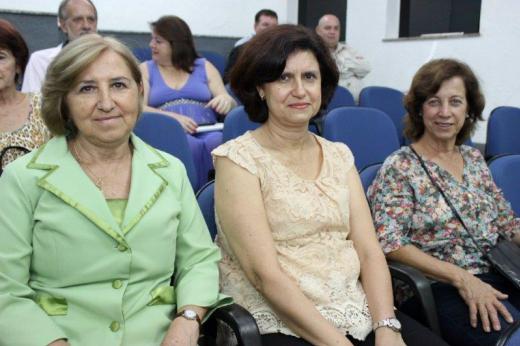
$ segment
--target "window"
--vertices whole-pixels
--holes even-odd
[[[481,0],[400,0],[400,7],[399,37],[412,37],[423,36],[428,34],[445,33],[478,33],[479,31],[481,4]]]

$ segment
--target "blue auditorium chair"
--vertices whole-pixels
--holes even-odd
[[[142,62],[153,59],[152,58],[151,49],[148,47],[137,47],[132,49],[132,52],[134,55],[139,61],[140,62]]]
[[[335,90],[333,95],[327,107],[327,112],[339,107],[350,106],[356,106],[355,100],[349,90],[343,87],[338,85]]]
[[[236,138],[243,134],[249,130],[253,130],[259,127],[262,124],[251,121],[248,116],[243,106],[236,107],[227,114],[224,120],[223,138],[223,142]]]
[[[403,104],[404,94],[400,91],[389,87],[373,86],[362,88],[359,99],[359,106],[376,108],[386,113],[392,120],[394,122],[401,145],[405,144],[403,133],[403,129],[404,125],[403,122],[406,111]]]
[[[520,108],[514,107],[503,106],[496,108],[492,111],[488,121],[487,130],[487,136],[485,154],[486,159],[490,159],[495,156],[505,154],[520,154],[520,136],[518,135],[520,128]]]
[[[502,190],[506,199],[510,202],[513,209],[518,217],[520,216],[520,155],[504,155],[496,158],[489,163],[489,168],[490,170],[496,185]]]
[[[186,168],[188,176],[194,191],[198,189],[197,182],[197,174],[185,132],[179,122],[172,118],[162,114],[147,112],[143,112],[138,120],[134,129],[134,133],[144,141],[157,149],[164,151],[180,159]]]
[[[382,163],[390,154],[399,149],[400,145],[395,127],[388,115],[381,111],[373,108],[357,107],[340,107],[329,112],[324,120],[323,137],[334,142],[343,142],[350,148],[354,155],[356,166],[359,172],[366,167],[378,163]]]
[[[210,62],[216,67],[220,74],[222,78],[223,78],[227,61],[225,57],[218,53],[211,51],[202,50],[197,52],[199,53],[199,54]]]
[[[377,175],[377,174],[379,170],[382,165],[382,163],[377,163],[366,167],[362,170],[359,173],[360,177],[365,193],[366,193],[369,187]]]

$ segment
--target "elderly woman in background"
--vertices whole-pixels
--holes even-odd
[[[23,38],[13,25],[7,21],[0,19],[0,174],[5,166],[19,156],[38,147],[47,141],[49,137],[49,133],[40,115],[40,94],[25,94],[17,91],[17,84],[21,83],[23,74],[28,60],[28,48]]]
[[[417,268],[435,281],[432,286],[443,336],[451,345],[495,345],[501,330],[514,320],[520,319],[520,292],[502,276],[490,270],[490,265],[447,203],[448,198],[472,233],[475,240],[484,251],[495,245],[500,234],[514,239],[516,243],[520,243],[520,222],[493,181],[485,161],[478,150],[463,144],[475,129],[478,120],[482,120],[484,101],[477,78],[466,64],[452,59],[439,59],[426,63],[415,75],[405,101],[407,112],[405,134],[412,142],[411,146],[401,148],[386,160],[368,193],[379,240],[388,258]],[[414,300],[409,300],[402,308],[412,313],[412,308],[420,305]],[[447,197],[442,196],[441,189]]]
[[[231,72],[231,84],[252,120],[263,124],[258,129],[226,143],[213,151],[216,163],[215,199],[218,230],[218,243],[224,255],[220,264],[222,289],[250,311],[257,322],[265,345],[404,345],[400,332],[401,328],[394,311],[390,275],[382,252],[376,239],[369,210],[351,152],[344,144],[330,142],[308,131],[309,121],[325,108],[337,84],[338,71],[325,45],[314,32],[299,26],[281,25],[257,35],[248,43]],[[404,338],[410,345],[443,345],[442,341],[412,320],[397,314],[403,324]]]
[[[198,125],[213,124],[217,122],[219,115],[226,115],[236,104],[233,98],[227,93],[218,70],[206,59],[198,57],[189,26],[180,18],[175,16],[164,16],[151,24],[152,30],[152,38],[150,44],[152,52],[152,60],[144,62],[140,66],[144,80],[145,110],[165,114],[174,118],[180,122],[188,134],[188,140],[199,176],[199,186],[203,185],[208,180],[208,172],[213,168],[210,154],[213,149],[222,143],[222,131],[217,131],[197,133]]]
[[[43,89],[43,118],[55,137],[44,146],[10,165],[0,180],[0,269],[0,345],[160,345],[196,345],[201,322],[211,309],[226,302],[218,294],[218,269],[219,251],[212,243],[182,164],[172,156],[149,147],[131,133],[142,107],[142,81],[139,69],[130,51],[117,40],[88,34],[67,45],[50,65]]]

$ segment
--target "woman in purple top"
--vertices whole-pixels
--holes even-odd
[[[194,45],[191,32],[187,24],[177,16],[164,16],[151,24],[152,30],[152,38],[150,44],[152,52],[152,60],[144,62],[140,66],[144,82],[144,95],[146,102],[145,111],[160,113],[170,116],[179,121],[188,134],[188,139],[196,168],[198,172],[198,187],[207,181],[208,172],[212,167],[210,152],[223,141],[221,131],[197,133],[197,126],[205,124],[212,124],[216,122],[219,115],[226,115],[236,104],[233,98],[227,93],[219,73],[214,66],[203,58],[198,58]]]

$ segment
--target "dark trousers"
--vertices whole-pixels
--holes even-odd
[[[477,328],[471,327],[469,317],[469,309],[455,287],[451,285],[443,283],[434,283],[432,286],[440,326],[443,338],[451,345],[456,346],[462,345],[467,346],[494,346],[502,333],[510,324],[505,321],[500,314],[501,331],[497,332],[494,331],[487,333],[483,331],[480,319]],[[504,278],[500,274],[494,273],[477,275],[480,279],[509,296],[507,300],[501,301],[507,308],[515,321],[520,319],[520,292]],[[400,306],[400,310],[419,320],[423,317],[420,309],[420,305],[415,298],[411,298]]]
[[[397,312],[396,316],[400,321],[402,325],[402,335],[405,342],[408,346],[447,346],[447,344],[438,336],[425,327],[403,313]],[[273,334],[266,334],[262,335],[262,344],[266,346],[306,346],[313,345],[303,339],[279,333],[275,333]],[[346,337],[356,346],[371,346],[375,345],[375,336],[372,331],[363,342],[348,336]]]

